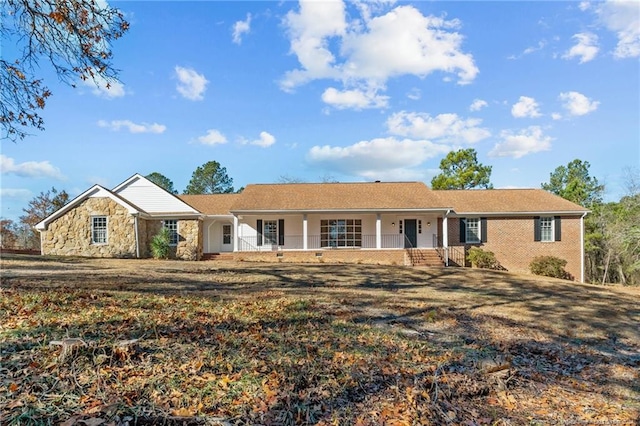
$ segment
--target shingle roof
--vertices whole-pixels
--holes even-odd
[[[434,190],[456,213],[499,213],[504,212],[508,213],[563,212],[589,212],[585,208],[541,189],[495,189],[491,190]]]
[[[231,206],[238,198],[241,194],[209,194],[205,195],[179,195],[178,197],[183,201],[200,212],[209,215],[229,215]]]
[[[334,210],[368,210],[372,209],[393,210],[432,209],[445,208],[439,197],[422,182],[376,182],[374,183],[307,183],[285,184],[257,184],[247,185],[231,210],[235,212],[245,211],[311,211]]]
[[[233,212],[286,211],[371,210],[390,210],[451,209],[458,214],[481,213],[493,214],[500,213],[527,213],[570,212],[574,213],[587,212],[587,209],[541,189],[448,190],[430,190],[423,182],[378,182],[374,183],[310,183],[288,184],[250,184],[239,194],[179,195],[179,198],[200,212],[209,215],[228,215]]]

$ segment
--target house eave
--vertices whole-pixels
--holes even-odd
[[[549,215],[556,215],[579,216],[585,215],[591,212],[589,211],[580,210],[574,211],[568,211],[548,210],[546,211],[534,211],[512,212],[495,212],[477,211],[461,212],[451,211],[450,217],[479,216],[495,217],[516,216],[526,216]]]
[[[145,212],[140,210],[121,197],[100,185],[95,185],[90,188],[70,201],[65,205],[35,225],[35,229],[40,232],[47,230],[48,224],[67,213],[70,210],[90,197],[94,194],[101,191],[105,192],[107,198],[111,199],[115,202],[127,209],[128,213],[133,215],[140,214],[145,214]]]
[[[446,208],[364,208],[346,209],[342,208],[328,209],[275,209],[253,210],[232,210],[231,214],[236,216],[240,215],[281,214],[311,214],[334,213],[363,214],[384,213],[388,214],[399,213],[444,213],[451,209],[450,208]]]

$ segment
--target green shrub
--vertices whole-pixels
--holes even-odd
[[[572,277],[564,268],[568,261],[552,256],[538,256],[531,261],[529,268],[532,274],[564,279],[572,279]]]
[[[168,259],[170,254],[170,231],[166,228],[163,227],[151,240],[151,251],[154,258],[159,259]]]
[[[490,251],[486,251],[480,248],[476,247],[471,247],[467,256],[468,259],[474,267],[486,269],[500,269],[500,264],[497,260],[494,253]]]

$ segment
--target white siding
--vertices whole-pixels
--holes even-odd
[[[137,175],[132,178],[115,189],[114,192],[143,210],[149,213],[197,213],[197,211],[176,197],[141,176]]]

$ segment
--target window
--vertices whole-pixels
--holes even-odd
[[[331,220],[321,220],[321,247],[360,247],[362,244],[362,227],[360,219],[333,219]]]
[[[553,228],[553,217],[540,217],[540,231],[541,241],[546,242],[554,241]]]
[[[561,241],[561,216],[550,217],[552,216],[544,217],[536,217],[534,219],[534,241],[550,242],[557,241]]]
[[[178,229],[178,224],[177,220],[165,220],[164,223],[164,228],[168,229],[170,234],[170,245],[177,245],[178,243],[179,238]]]
[[[471,243],[477,243],[481,241],[480,236],[480,218],[466,218],[466,242]]]
[[[92,232],[91,232],[93,244],[107,244],[108,240],[107,217],[105,216],[98,216],[96,217],[92,217]]]
[[[264,241],[265,244],[269,244],[276,245],[277,243],[277,220],[264,220],[264,227],[263,231]]]
[[[231,231],[231,225],[223,225],[222,231],[223,237],[223,244],[231,244],[231,236],[232,238]]]

